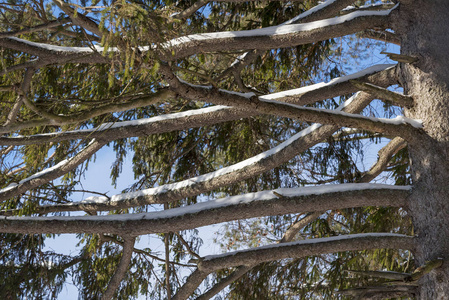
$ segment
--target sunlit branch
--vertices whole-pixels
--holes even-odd
[[[378,158],[377,162],[370,168],[370,170],[363,174],[359,182],[369,182],[378,176],[381,172],[385,170],[393,155],[406,146],[407,144],[405,140],[399,137],[397,137],[392,140],[385,146],[379,151]]]
[[[229,93],[211,88],[208,89],[183,83],[170,71],[169,67],[164,65],[161,69],[171,88],[185,98],[195,101],[208,101],[216,104],[234,106],[261,113],[315,123],[328,124],[353,128],[361,128],[366,130],[400,136],[409,139],[415,135],[418,129],[413,126],[421,127],[421,125],[410,125],[407,120],[402,117],[395,120],[379,119],[329,110],[302,107],[286,104],[270,99],[266,99],[252,95],[243,95],[235,93]]]
[[[234,32],[222,32],[191,35],[178,38],[167,42],[165,47],[172,50],[172,54],[163,58],[167,60],[172,60],[200,53],[204,53],[222,51],[236,51],[257,49],[261,50],[265,50],[297,46],[330,39],[356,33],[370,28],[383,29],[388,28],[390,10],[379,12],[358,12],[339,17],[308,23],[292,25],[283,25],[253,30]]]
[[[197,298],[197,300],[208,300],[214,296],[233,282],[237,280],[244,275],[249,271],[257,265],[249,266],[244,265],[236,268],[231,274],[224,278],[220,279],[218,283],[216,284],[206,292]],[[290,242],[294,240],[294,238],[298,232],[321,215],[323,212],[314,212],[299,220],[292,224],[287,230],[282,238],[279,242],[280,243]]]
[[[107,287],[107,289],[100,299],[107,300],[112,299],[114,295],[125,275],[129,267],[131,260],[133,252],[136,237],[132,236],[132,237],[127,236],[124,243],[123,247],[122,256],[115,272]]]
[[[313,212],[356,207],[373,206],[380,206],[405,207],[407,198],[410,192],[410,186],[397,186],[366,184],[342,184],[322,187],[316,187],[289,189],[280,189],[273,191],[266,191],[230,197],[168,210],[156,212],[116,216],[116,215],[93,216],[51,217],[8,217],[0,216],[0,232],[9,233],[52,233],[56,234],[67,233],[108,233],[123,236],[129,235],[134,236],[155,233],[165,233],[186,230],[228,221],[273,215]],[[209,217],[213,214],[214,218]]]
[[[391,249],[414,249],[414,242],[412,237],[403,235],[383,233],[368,234],[358,234],[306,240],[297,242],[285,243],[238,251],[212,256],[206,256],[198,265],[198,269],[193,272],[191,276],[187,278],[186,284],[179,290],[177,295],[173,299],[179,300],[187,298],[196,288],[200,283],[198,279],[220,269],[244,265],[251,265],[263,262],[283,259],[288,258],[300,258],[308,256],[347,251],[355,251],[384,248]]]

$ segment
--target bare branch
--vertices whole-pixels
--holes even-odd
[[[129,267],[131,260],[133,252],[135,240],[135,237],[126,237],[123,248],[122,256],[120,260],[119,264],[111,280],[108,285],[107,289],[100,299],[105,300],[111,299],[118,288],[126,273]]]
[[[27,106],[38,114],[46,118],[47,119],[33,120],[7,125],[0,127],[0,133],[6,133],[18,130],[37,126],[54,125],[60,126],[85,121],[98,116],[109,113],[119,112],[150,105],[167,99],[175,96],[174,93],[168,89],[164,88],[150,95],[141,96],[124,103],[112,103],[73,114],[75,115],[63,116],[55,115],[37,107],[29,100],[26,101]]]
[[[391,32],[387,31],[366,30],[364,31],[359,33],[360,38],[365,38],[374,39],[383,42],[395,44],[400,46],[401,44],[400,38],[395,34]]]
[[[368,83],[363,82],[356,80],[351,80],[351,83],[359,89],[375,96],[379,99],[391,101],[393,103],[397,105],[409,108],[413,106],[414,102],[412,97],[391,91],[381,87]]]
[[[378,158],[377,162],[372,166],[368,172],[367,172],[361,177],[360,182],[369,182],[375,178],[383,171],[384,171],[392,157],[396,153],[407,145],[406,141],[399,137],[397,137],[392,140],[385,146],[379,151]]]
[[[78,12],[77,12],[66,3],[64,1],[60,0],[53,0],[53,4],[54,3],[63,11],[69,16],[73,23],[74,24],[80,26],[88,31],[92,32],[100,37],[102,37],[102,33],[97,23],[88,17]]]
[[[209,2],[208,0],[197,0],[199,1],[195,1],[193,5],[187,9],[178,14],[175,15],[174,18],[181,19],[186,19],[196,12],[198,10]]]
[[[290,242],[293,241],[298,232],[310,223],[315,220],[321,215],[323,214],[323,212],[317,211],[297,221],[289,227],[285,233],[284,234],[282,238],[279,242],[280,243]]]
[[[64,19],[59,19],[52,21],[50,21],[47,23],[31,27],[26,27],[19,30],[7,32],[0,32],[0,38],[2,38],[14,36],[19,36],[19,35],[31,33],[49,29],[63,25],[71,21],[67,18],[62,18]]]

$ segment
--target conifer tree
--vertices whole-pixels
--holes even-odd
[[[384,298],[449,299],[449,216],[447,179],[449,92],[447,39],[449,4],[444,0],[358,1],[337,0],[251,1],[227,0],[220,1],[84,0],[9,0],[0,4],[1,91],[0,254],[0,291],[2,298],[56,299],[69,277],[75,281],[82,299],[133,299],[143,295],[153,299],[210,299],[219,293],[230,299],[379,299]],[[116,158],[100,180],[115,183],[121,174],[126,156],[132,155],[133,182],[119,194],[82,190],[79,185],[100,148],[114,151]],[[219,241],[224,254],[204,256],[197,255],[202,242],[196,228],[225,222]],[[45,248],[45,241],[69,233],[76,234],[82,250],[74,255],[61,255]],[[395,63],[357,67],[372,56],[377,43],[400,45],[400,54],[382,53]],[[138,239],[146,234],[158,237],[164,246],[164,255],[139,246]],[[383,141],[375,165],[364,170],[364,154],[373,153],[369,146]],[[73,199],[89,192],[93,195],[78,201]],[[389,178],[380,185],[379,178]]]

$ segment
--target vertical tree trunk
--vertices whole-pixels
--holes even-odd
[[[399,73],[404,89],[404,93],[414,96],[415,106],[411,109],[406,111],[406,116],[422,120],[424,124],[424,129],[428,137],[419,137],[409,143],[412,176],[415,188],[413,196],[410,200],[409,207],[418,241],[415,256],[418,267],[427,261],[439,258],[449,259],[449,46],[449,0],[406,0],[401,3],[398,14],[396,31],[400,34],[402,42],[401,50],[402,54],[418,57],[418,62],[411,64],[401,64]],[[421,279],[418,299],[449,299],[449,263],[445,262],[442,267],[435,270]]]

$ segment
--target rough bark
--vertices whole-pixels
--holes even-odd
[[[249,201],[247,197],[238,201],[234,204],[222,205],[215,207],[202,206],[201,203],[189,206],[189,210],[185,211],[180,208],[167,211],[168,215],[157,212],[146,214],[135,214],[118,217],[114,215],[106,216],[64,217],[0,217],[0,232],[9,233],[37,234],[44,233],[109,233],[124,236],[130,235],[135,236],[145,234],[175,232],[228,221],[271,215],[280,215],[292,213],[302,213],[355,207],[374,206],[388,206],[397,207],[406,206],[406,199],[409,193],[409,187],[381,188],[369,186],[359,190],[345,188],[344,190],[298,196],[283,196],[279,193],[285,193],[287,189],[280,189],[278,195],[274,194],[268,195],[263,194],[263,201]],[[258,193],[249,195],[255,200],[261,199]]]
[[[429,136],[421,136],[408,144],[412,163],[412,175],[415,188],[410,203],[410,210],[417,238],[417,248],[414,254],[418,266],[422,265],[427,261],[439,258],[449,259],[449,187],[448,183],[449,179],[449,114],[449,53],[446,48],[449,37],[447,17],[449,13],[449,2],[442,0],[435,1],[407,0],[401,2],[401,6],[397,17],[398,23],[395,28],[402,40],[401,53],[405,55],[418,58],[418,62],[411,64],[402,63],[399,74],[402,79],[405,94],[413,96],[415,103],[414,107],[406,111],[406,116],[423,120],[425,133]],[[442,267],[435,269],[420,280],[419,299],[449,299],[449,263],[444,263]]]

